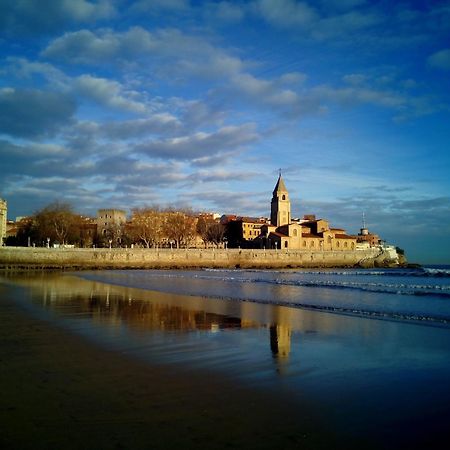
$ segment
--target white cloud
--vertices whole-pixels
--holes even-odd
[[[130,93],[125,92],[122,86],[119,82],[106,79],[94,77],[90,75],[82,75],[74,80],[72,89],[79,95],[81,95],[102,105],[122,110],[126,110],[138,113],[143,113],[147,110],[144,104],[133,100],[130,97]]]
[[[218,2],[209,2],[203,6],[204,10],[204,15],[207,20],[213,19],[216,20],[229,23],[233,23],[241,21],[244,17],[245,13],[244,8],[240,5],[227,1],[222,1]]]
[[[44,4],[38,1],[17,0],[0,2],[0,27],[5,33],[13,35],[34,34],[38,35],[53,32],[62,28],[68,24],[85,23],[90,23],[114,17],[117,13],[113,0],[99,0],[95,1],[81,0],[46,0]]]
[[[109,61],[114,58],[130,59],[134,58],[142,53],[148,53],[155,50],[157,43],[151,34],[140,27],[133,27],[125,32],[115,32],[109,29],[100,30],[95,33],[87,29],[66,33],[62,36],[52,41],[42,53],[42,56],[61,60],[73,64],[79,63],[84,64],[98,63],[100,61]]]
[[[257,0],[254,4],[256,9],[265,20],[273,25],[281,27],[292,27],[309,28],[313,23],[317,21],[318,17],[316,10],[311,7],[305,2],[300,2],[293,0]]]
[[[229,126],[223,127],[214,132],[207,133],[203,132],[199,132],[189,135],[161,140],[153,140],[139,144],[134,147],[135,152],[144,154],[153,157],[166,158],[184,160],[191,160],[229,151],[256,142],[259,138],[256,128],[254,124],[249,123],[238,126]]]
[[[450,70],[450,49],[444,49],[439,51],[432,54],[428,59],[428,64],[432,67],[444,70]]]

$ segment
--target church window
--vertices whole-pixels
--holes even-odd
[[[310,244],[310,247],[313,248],[314,246],[314,241],[312,240]]]
[[[328,243],[331,243],[332,239],[331,235],[330,237],[329,235],[327,239]]]
[[[285,194],[282,195],[282,200],[285,200],[286,198]]]
[[[288,248],[288,241],[285,241],[285,246],[284,244],[285,248]]]
[[[303,242],[303,247],[306,247],[307,244],[305,240]]]
[[[348,247],[348,243],[346,241],[344,244],[345,249],[346,248]]]

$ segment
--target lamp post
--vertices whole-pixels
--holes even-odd
[[[112,239],[109,239],[109,249],[111,249],[112,241]]]
[[[50,239],[48,236],[46,240],[47,240],[47,248],[49,248],[49,245]]]
[[[227,238],[225,238],[227,237],[223,238],[224,248],[227,249]]]

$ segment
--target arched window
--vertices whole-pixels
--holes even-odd
[[[297,229],[293,229],[293,236],[295,236],[296,238],[297,234]]]
[[[312,240],[310,244],[310,247],[313,248],[314,246],[314,240]]]
[[[332,241],[332,237],[330,236],[329,235],[327,239],[328,243],[331,243]]]
[[[286,248],[288,248],[288,241],[285,241],[284,246]]]
[[[285,194],[282,195],[282,200],[285,200],[286,198]]]
[[[348,243],[346,241],[344,244],[345,249],[346,248],[348,247]]]
[[[303,247],[306,247],[307,245],[307,243],[305,239],[303,242]]]

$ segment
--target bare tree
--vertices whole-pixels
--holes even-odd
[[[54,202],[34,214],[33,225],[37,239],[44,241],[48,238],[52,241],[56,241],[63,245],[70,241],[76,244],[80,239],[80,233],[82,218],[73,212],[71,205],[66,203]]]
[[[197,222],[196,230],[204,242],[205,246],[209,243],[211,243],[217,246],[223,241],[224,233],[225,230],[223,225],[217,222],[213,218],[207,219],[209,218],[200,217]]]
[[[195,237],[196,233],[196,218],[190,213],[182,211],[167,211],[165,215],[164,229],[166,238],[170,241],[175,242],[177,249],[182,245],[189,246],[189,245]]]
[[[206,233],[208,241],[214,244],[218,247],[223,241],[224,234],[225,230],[224,226],[220,223],[215,222],[211,223],[210,223],[207,229],[207,233]]]
[[[160,211],[159,207],[154,206],[139,209],[138,207],[132,211],[132,235],[138,240],[142,241],[147,248],[158,245],[162,242],[164,235],[164,231],[165,213]]]

